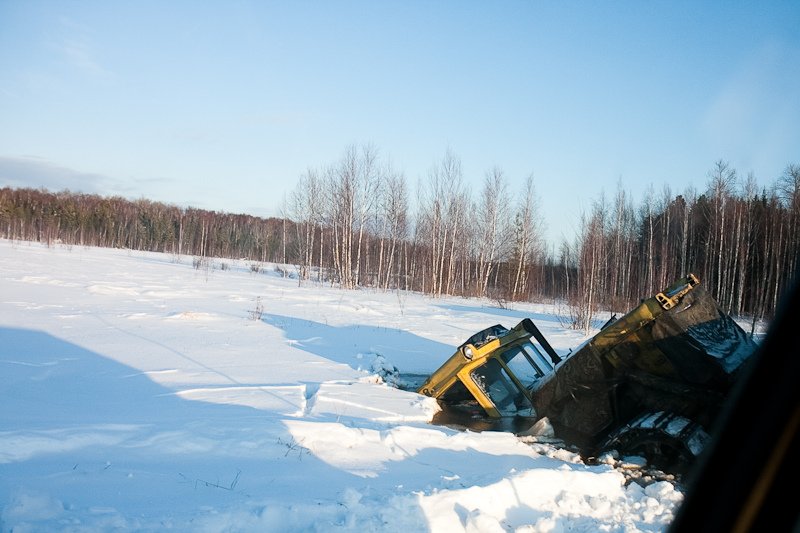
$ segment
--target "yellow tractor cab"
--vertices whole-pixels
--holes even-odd
[[[418,392],[438,399],[448,405],[458,406],[466,410],[476,403],[489,417],[519,416],[534,417],[533,395],[537,388],[553,374],[554,367],[561,359],[531,320],[526,318],[510,330],[498,324],[478,332],[457,348],[454,354],[419,388]]]

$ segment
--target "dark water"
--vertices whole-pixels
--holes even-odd
[[[519,433],[528,429],[535,423],[536,419],[516,416],[512,417],[494,418],[487,416],[483,410],[476,402],[448,405],[440,402],[441,411],[434,416],[431,422],[436,425],[444,426],[460,430],[467,430],[479,432],[484,431],[504,431],[514,433]],[[393,379],[393,384],[402,390],[417,391],[428,378],[429,374],[397,373]]]
[[[449,427],[454,429],[476,431],[474,432],[491,431],[502,431],[517,434],[524,432],[529,429],[537,420],[527,417],[509,417],[493,418],[479,413],[475,414],[452,406],[445,405],[440,403],[442,410],[435,415],[432,420],[433,424]]]

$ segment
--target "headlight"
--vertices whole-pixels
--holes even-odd
[[[463,352],[464,356],[467,360],[472,360],[473,356],[473,351],[471,347],[467,346],[464,350]]]

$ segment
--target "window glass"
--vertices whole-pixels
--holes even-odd
[[[495,359],[489,359],[486,364],[474,370],[471,374],[473,380],[490,399],[502,416],[518,415],[523,416],[533,416],[532,406],[525,395],[517,388],[499,362]]]
[[[527,385],[543,375],[543,371],[533,365],[533,361],[526,357],[525,352],[525,346],[530,344],[526,343],[507,350],[502,354],[503,360],[507,365],[511,371],[523,384]]]
[[[531,358],[534,364],[543,371],[544,375],[550,373],[553,369],[552,363],[548,355],[547,355],[534,344],[529,342],[522,345],[522,347]]]
[[[536,345],[530,342],[529,341],[510,349],[503,353],[502,357],[504,361],[511,370],[520,380],[524,385],[530,388],[537,380],[549,374],[553,371],[553,366],[548,356],[541,351]]]

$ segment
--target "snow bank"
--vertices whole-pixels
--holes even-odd
[[[682,497],[680,489],[665,481],[641,488],[607,465],[587,466],[568,451],[528,445],[510,434],[461,432],[428,424],[438,407],[431,399],[390,386],[380,377],[395,368],[408,373],[431,373],[467,336],[497,322],[510,326],[531,315],[557,350],[566,351],[586,338],[562,329],[552,310],[538,304],[502,310],[482,300],[430,299],[415,294],[336,290],[283,278],[270,269],[258,274],[236,261],[226,270],[195,270],[190,257],[178,260],[172,255],[0,241],[0,531],[168,530],[217,531],[665,531]]]

